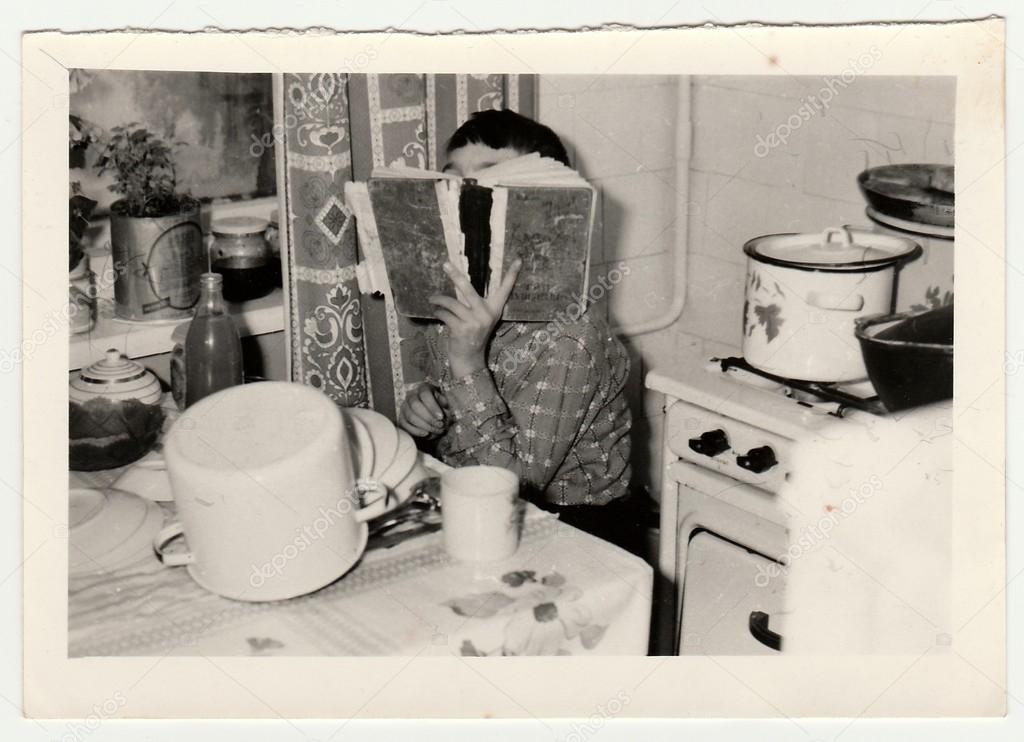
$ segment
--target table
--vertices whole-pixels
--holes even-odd
[[[440,532],[420,536],[388,549],[370,550],[347,576],[312,594],[276,603],[244,603],[226,599],[201,589],[182,568],[164,568],[154,557],[126,571],[69,579],[68,647],[69,657],[189,655],[367,656],[456,654],[465,656],[536,655],[643,655],[647,653],[653,574],[649,564],[611,544],[569,526],[531,505],[527,508],[520,548],[509,560],[486,567],[453,562],[444,552]]]

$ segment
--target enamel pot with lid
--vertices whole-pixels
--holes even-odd
[[[69,381],[69,408],[70,468],[77,471],[91,471],[121,467],[138,459],[155,447],[165,416],[161,405],[162,391],[157,377],[138,363],[125,357],[117,349],[109,349],[100,360],[72,375]]]
[[[855,332],[855,321],[863,316],[892,312],[898,266],[921,255],[921,247],[910,239],[847,227],[835,227],[818,234],[779,234],[754,238],[743,246],[748,257],[743,318],[743,356],[750,365],[780,377],[823,382],[853,381],[866,378],[867,374]]]

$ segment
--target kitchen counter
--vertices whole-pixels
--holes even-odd
[[[130,358],[136,358],[168,352],[173,348],[172,334],[179,325],[189,322],[191,318],[146,323],[123,320],[114,317],[112,301],[100,299],[96,324],[90,332],[70,336],[69,371],[86,366],[101,357],[107,349],[117,349]],[[269,294],[258,299],[240,303],[227,303],[228,309],[242,337],[261,335],[284,330],[283,291],[278,288]]]

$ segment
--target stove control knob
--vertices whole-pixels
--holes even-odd
[[[762,473],[774,467],[778,462],[773,449],[769,446],[760,446],[749,450],[746,454],[737,456],[736,461],[737,465],[754,473]]]
[[[688,445],[693,451],[706,456],[712,457],[722,453],[730,449],[730,445],[725,431],[720,429],[716,429],[702,433],[699,437],[689,439]]]

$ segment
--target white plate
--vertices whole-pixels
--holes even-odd
[[[69,494],[69,574],[81,575],[112,571],[125,566],[153,558],[152,541],[164,522],[164,512],[158,505],[126,492],[112,489],[75,488]]]
[[[415,464],[418,457],[418,451],[414,441],[410,435],[404,431],[399,431],[399,440],[398,449],[390,466],[381,474],[379,481],[390,489],[403,480]]]
[[[403,431],[398,431],[397,436],[399,441],[397,453],[391,465],[376,481],[383,487],[385,495],[376,495],[374,499],[384,496],[388,498],[387,507],[374,518],[382,517],[404,504],[412,494],[411,486],[414,482],[408,481],[410,471],[414,470],[419,459],[419,452],[411,436]]]
[[[376,446],[368,426],[358,416],[347,414],[352,410],[346,410],[343,418],[349,441],[355,443],[352,447],[355,471],[360,478],[369,479],[375,478],[377,463]]]
[[[115,489],[135,494],[147,500],[155,502],[173,502],[173,495],[170,482],[166,469],[166,464],[161,453],[156,451],[151,451],[142,458],[127,467],[123,473],[115,479],[111,486]]]
[[[370,478],[379,479],[389,467],[394,459],[398,450],[399,440],[399,429],[384,415],[375,411],[363,408],[348,408],[344,411],[349,413],[351,417],[362,422],[368,430],[373,443],[375,458],[374,471]]]

